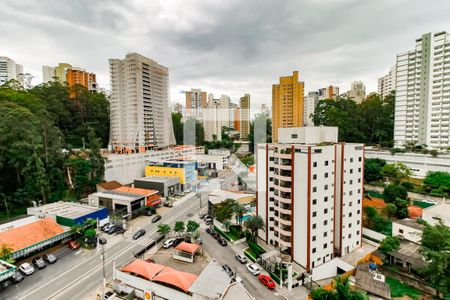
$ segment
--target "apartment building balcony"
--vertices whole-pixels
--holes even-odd
[[[280,202],[281,203],[287,204],[291,204],[291,199],[289,198],[284,198],[280,196],[276,195],[274,195],[274,199]]]
[[[293,179],[289,176],[284,176],[281,174],[276,174],[275,173],[274,178],[279,180],[291,182],[290,181]]]
[[[283,170],[289,170],[290,172],[291,168],[292,170],[291,163],[287,164],[283,164],[275,165],[275,167],[280,169],[280,171]]]
[[[274,220],[278,222],[280,223],[278,224],[288,225],[286,226],[291,226],[292,224],[293,223],[289,219],[284,216],[285,217],[280,217],[282,216],[280,213],[280,216],[274,216]]]
[[[289,209],[281,207],[282,206],[275,206],[275,211],[276,211],[280,213],[287,214],[285,215],[290,215],[292,214],[292,210],[291,212],[290,207]],[[285,205],[284,207],[286,207]]]
[[[278,158],[282,160],[283,159],[291,159],[292,157],[293,156],[289,153],[287,153],[275,152],[274,155],[274,157]]]
[[[287,247],[289,248],[291,247],[291,243],[289,239],[289,241],[286,241],[279,237],[274,237],[274,241],[276,241],[277,242],[279,246]]]
[[[279,233],[279,237],[283,236],[288,237],[290,238],[291,236],[290,226],[284,226],[284,228],[278,227],[274,227],[274,230]],[[290,240],[289,241],[290,243]]]
[[[285,187],[280,185],[276,185],[275,187],[274,185],[274,189],[279,191],[282,192],[288,193],[291,192],[291,188],[289,187]],[[290,199],[290,196],[289,197]]]

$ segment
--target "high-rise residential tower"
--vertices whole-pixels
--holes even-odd
[[[45,83],[55,81],[57,81],[63,84],[67,83],[69,88],[75,85],[80,85],[85,87],[88,91],[95,94],[98,90],[95,73],[88,72],[84,69],[78,67],[74,67],[67,63],[59,63],[57,67],[45,66],[42,67],[43,77],[43,82]],[[75,92],[71,92],[71,97],[75,96]]]
[[[396,90],[396,66],[394,65],[389,71],[387,74],[382,77],[381,76],[378,80],[378,86],[377,90],[378,94],[382,96],[383,98],[390,94],[391,92]]]
[[[150,147],[165,147],[175,143],[174,135],[169,106],[169,69],[151,59],[136,53],[130,53],[123,59],[109,59],[111,83],[110,110],[111,119],[110,134],[110,144],[118,150],[126,148],[137,150],[141,152]]]
[[[360,103],[364,100],[366,96],[366,92],[364,83],[361,81],[353,81],[351,84],[351,89],[347,92],[347,96],[351,99],[355,101],[356,103]]]
[[[207,94],[206,92],[201,90],[202,89],[192,89],[188,91],[185,92],[186,96],[186,108],[185,112],[187,117],[193,117],[197,119],[201,119],[203,110],[207,107]]]
[[[305,97],[304,102],[304,126],[308,126],[309,127],[314,126],[313,117],[315,109],[320,99],[319,97],[319,93],[317,92],[309,92],[307,96]]]
[[[245,94],[244,96],[240,98],[239,106],[240,108],[240,139],[243,140],[247,140],[248,136],[250,132],[250,94]]]
[[[272,84],[272,136],[273,142],[277,142],[278,138],[278,128],[300,127],[303,126],[303,104],[304,82],[299,81],[299,75],[298,71],[294,71],[292,76],[286,76],[280,77],[278,84]]]
[[[396,74],[396,99],[395,108],[394,139],[395,147],[403,147],[407,143],[414,143],[425,145],[430,148],[449,148],[450,142],[450,58],[448,54],[450,50],[450,35],[446,31],[436,33],[427,33],[418,38],[414,49],[397,55]]]
[[[5,83],[10,80],[16,80],[20,83],[23,83],[23,69],[22,65],[18,64],[13,60],[9,58],[4,56],[0,56],[0,85],[4,84]]]
[[[339,87],[331,85],[327,87],[319,89],[318,94],[320,100],[325,99],[336,99],[337,96],[339,96]]]
[[[304,127],[302,128],[279,128],[278,143],[266,144],[258,144],[256,149],[257,179],[257,201],[256,212],[264,221],[265,229],[259,231],[259,236],[265,243],[270,244],[279,249],[293,261],[299,264],[309,271],[338,257],[346,255],[362,245],[362,209],[364,162],[364,144],[338,143],[338,127]],[[334,273],[338,272],[334,265]]]
[[[230,125],[230,97],[226,95],[221,95],[220,99],[215,99],[213,95],[209,93],[207,108],[202,120],[205,131],[205,140],[208,141],[218,140],[221,141],[222,135],[222,127],[234,127],[234,123]]]

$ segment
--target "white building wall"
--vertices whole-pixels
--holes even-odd
[[[307,148],[301,153],[295,153],[294,168],[294,236],[293,234],[294,247],[293,260],[302,266],[306,268],[308,263],[307,258],[308,246],[308,213],[307,215],[308,207],[308,174],[307,170],[308,166],[308,157]]]
[[[256,150],[256,160],[255,158],[256,166],[256,172],[257,180],[256,184],[257,202],[257,213],[263,220],[265,225],[269,223],[266,217],[266,209],[268,209],[266,205],[267,198],[266,195],[267,188],[266,183],[267,178],[266,173],[266,144],[258,144]],[[265,231],[259,231],[258,236],[266,242],[266,236]]]
[[[23,68],[22,65],[18,64],[13,60],[9,58],[4,56],[0,56],[0,85],[1,85],[5,83],[10,80],[16,80],[22,83]]]
[[[382,77],[381,76],[378,80],[378,87],[377,91],[383,98],[389,95],[391,92],[396,90],[396,66],[394,65],[389,71],[387,74]]]
[[[398,236],[415,243],[420,243],[422,234],[422,231],[402,224],[400,224],[394,221],[393,223],[392,221],[392,236]]]

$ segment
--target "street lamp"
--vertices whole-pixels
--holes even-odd
[[[102,294],[102,300],[105,298],[106,277],[105,270],[105,246],[107,242],[108,241],[104,238],[103,237],[99,238],[99,244],[101,245],[102,249],[102,263],[103,277]]]

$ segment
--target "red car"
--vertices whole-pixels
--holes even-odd
[[[72,240],[73,241],[69,241],[67,244],[68,248],[75,250],[80,248],[80,244],[76,241]]]
[[[275,289],[275,283],[269,276],[261,274],[258,278],[260,282],[264,285],[269,289]]]

